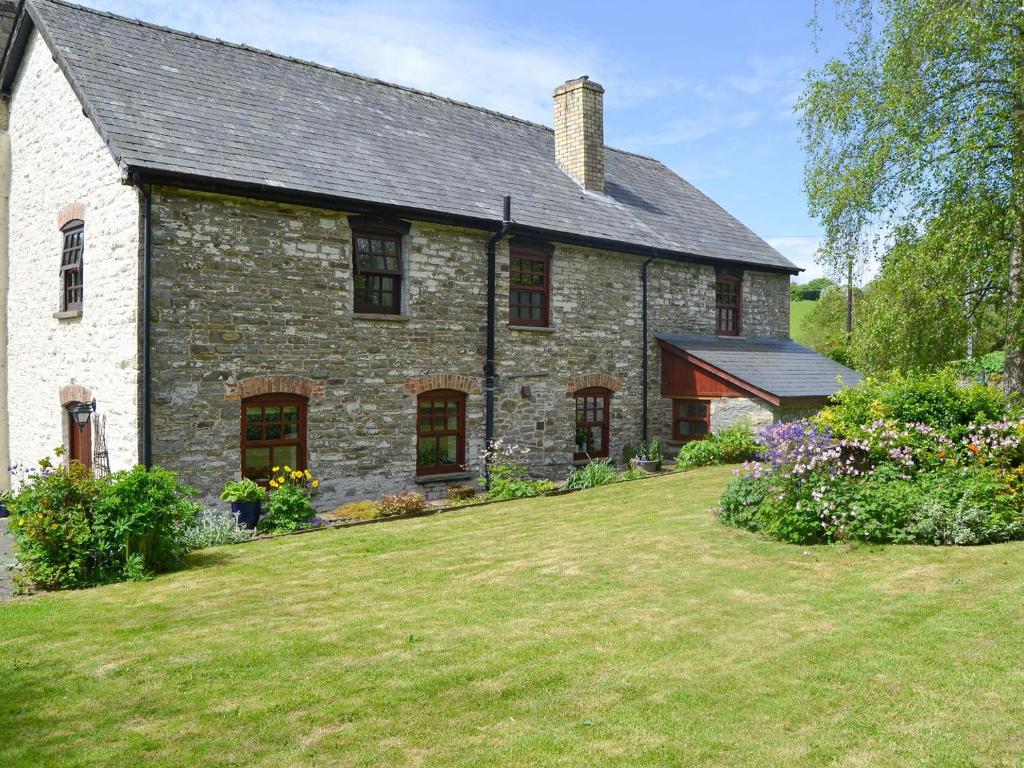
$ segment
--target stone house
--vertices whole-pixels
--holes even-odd
[[[30,463],[62,444],[74,459],[118,469],[141,463],[171,467],[210,497],[239,474],[265,480],[274,464],[308,468],[321,478],[323,504],[409,487],[438,495],[448,483],[466,482],[484,445],[498,437],[531,448],[533,472],[557,478],[589,457],[620,457],[623,447],[658,435],[674,446],[742,418],[767,422],[815,406],[856,374],[788,341],[789,279],[798,269],[721,208],[658,161],[603,145],[602,87],[582,76],[554,92],[554,129],[419,91],[51,0],[28,0],[16,8],[0,4],[0,16],[13,26],[0,73],[5,122],[0,137],[0,319],[3,323],[0,446],[12,463]]]

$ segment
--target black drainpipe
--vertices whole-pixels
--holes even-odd
[[[151,397],[151,360],[150,356],[151,336],[151,254],[152,248],[151,205],[152,201],[151,188],[143,185],[137,174],[133,179],[143,198],[142,223],[141,304],[141,394],[140,392],[142,462],[147,469],[152,468]]]
[[[495,352],[496,314],[496,251],[497,243],[508,234],[512,227],[511,214],[511,196],[505,195],[503,199],[503,217],[499,230],[489,238],[486,245],[487,263],[487,311],[486,350],[484,367],[485,381],[485,450],[489,451],[494,435],[495,376],[496,372]],[[489,461],[485,460],[484,470],[487,488],[489,488]]]
[[[644,263],[642,267],[642,336],[643,340],[642,363],[642,441],[646,444],[649,438],[648,391],[649,367],[648,334],[648,267],[654,261],[655,257],[651,256]]]

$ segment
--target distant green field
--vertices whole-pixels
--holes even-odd
[[[814,307],[817,302],[801,300],[790,303],[790,330],[791,338],[799,343],[803,344],[807,343],[804,332],[803,326],[804,320]]]

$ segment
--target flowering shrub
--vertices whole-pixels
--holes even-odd
[[[527,464],[530,449],[498,439],[492,442],[490,449],[480,453],[481,466],[489,468],[489,488],[486,476],[480,478],[480,485],[485,488],[485,497],[489,500],[503,500],[536,496],[555,489],[555,485],[551,481],[530,479]]]
[[[312,494],[319,488],[319,481],[313,477],[309,470],[298,470],[286,465],[272,468],[272,476],[268,484],[271,490],[266,506],[257,525],[257,530],[263,533],[284,533],[316,526],[315,511],[310,500]]]
[[[887,543],[978,544],[1024,537],[1024,420],[1005,419],[1008,409],[1001,395],[973,385],[964,392],[951,392],[944,377],[928,377],[924,384],[906,379],[891,378],[883,389],[870,379],[864,386],[845,391],[819,418],[772,425],[760,430],[758,460],[748,463],[723,495],[719,513],[723,522],[796,543],[859,541]],[[970,412],[1004,417],[982,422],[965,420]]]
[[[194,522],[199,508],[188,499],[194,491],[179,482],[175,474],[155,467],[148,471],[142,467],[98,478],[77,461],[66,468],[44,458],[36,469],[17,467],[18,491],[10,501],[10,530],[14,538],[17,559],[23,568],[22,578],[31,585],[47,589],[75,588],[129,579],[139,579],[176,566],[189,548],[182,532]]]

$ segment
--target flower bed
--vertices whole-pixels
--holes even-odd
[[[936,544],[979,544],[1024,538],[1024,424],[998,391],[982,386],[959,387],[947,374],[911,379],[899,377],[867,381],[843,393],[815,419],[773,425],[760,431],[758,460],[747,464],[722,497],[719,513],[724,523],[757,531],[785,541],[804,544],[843,541]]]

